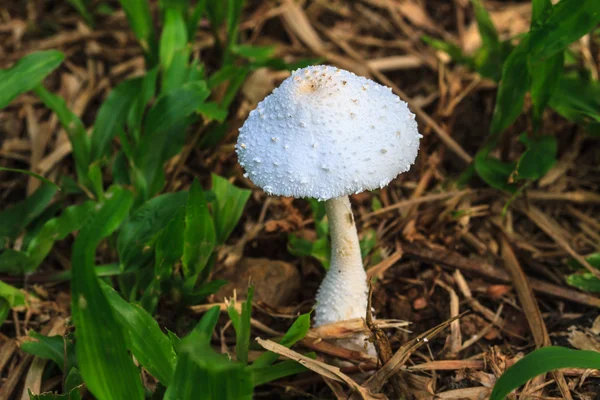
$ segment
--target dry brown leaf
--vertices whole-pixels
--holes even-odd
[[[373,395],[365,388],[361,386],[345,374],[341,372],[340,368],[328,365],[328,364],[306,357],[296,352],[270,340],[265,340],[257,336],[256,340],[263,348],[285,357],[296,361],[308,369],[324,377],[338,382],[342,382],[346,384],[363,400],[382,400],[387,398],[383,394]]]

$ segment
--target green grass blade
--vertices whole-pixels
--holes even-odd
[[[187,45],[188,38],[187,35],[187,29],[182,11],[177,7],[168,7],[165,11],[163,30],[160,38],[159,57],[161,68],[164,70],[168,70],[176,52],[183,50]]]
[[[155,251],[155,276],[158,281],[168,281],[172,274],[173,268],[173,264],[179,260],[183,254],[184,235],[185,225],[185,209],[182,205],[177,212],[174,217],[161,232],[158,238]]]
[[[550,107],[567,119],[577,122],[585,122],[591,119],[600,123],[600,82],[591,80],[586,80],[579,77],[570,76],[568,77],[563,77],[549,103]]]
[[[75,160],[77,173],[80,183],[85,184],[87,181],[87,172],[90,161],[90,145],[88,136],[85,128],[79,117],[72,112],[61,97],[50,92],[42,86],[38,85],[33,89],[37,96],[43,101],[46,106],[55,112],[59,120],[67,133],[73,149],[73,156]]]
[[[480,0],[471,0],[473,5],[478,26],[480,35],[484,46],[489,48],[493,48],[499,45],[498,33],[491,19],[489,14],[485,8]]]
[[[600,2],[597,0],[562,0],[553,7],[550,15],[545,22],[542,27],[531,32],[531,56],[540,59],[544,59],[564,50],[571,44],[589,32],[600,23]]]
[[[85,0],[68,0],[68,1],[81,15],[85,20],[88,25],[93,28],[94,27],[94,23],[93,16],[89,11],[87,7],[86,2]]]
[[[490,127],[490,133],[496,142],[498,136],[515,121],[520,114],[523,107],[525,94],[529,88],[530,80],[528,69],[528,45],[526,37],[513,51],[507,59],[503,67],[500,87],[498,89],[495,108]]]
[[[1,281],[0,282],[0,327],[8,315],[10,309],[15,306],[20,306],[25,305],[25,299],[24,294],[20,290]]]
[[[102,288],[125,334],[127,346],[138,361],[149,373],[165,386],[170,385],[176,362],[176,355],[168,337],[163,333],[155,319],[140,306],[128,303],[108,284],[101,282]]]
[[[120,230],[117,242],[117,247],[120,259],[126,270],[131,267],[149,260],[154,252],[151,251],[153,242],[156,238],[158,233],[172,220],[180,208],[186,205],[188,195],[187,192],[178,192],[174,193],[168,193],[149,200],[136,210],[123,225]]]
[[[50,252],[56,241],[63,239],[72,232],[80,229],[88,216],[94,213],[95,202],[88,201],[81,204],[68,207],[64,209],[60,216],[51,219],[46,222],[41,229],[32,239],[27,249],[31,264],[25,272],[33,272],[41,263]]]
[[[52,360],[61,370],[66,369],[67,372],[72,368],[77,366],[77,363],[73,349],[73,343],[62,336],[52,336],[50,337],[42,335],[34,331],[30,331],[28,335],[36,340],[23,342],[20,348],[24,351],[35,356],[43,359]],[[65,351],[66,350],[67,362],[65,365]]]
[[[529,138],[526,133],[520,137],[520,141],[526,145],[527,149],[522,155],[519,160],[516,167],[517,175],[517,179],[529,179],[534,180],[542,178],[557,162],[557,139],[553,136],[547,135],[534,138]]]
[[[285,334],[279,343],[281,345],[289,348],[294,344],[305,337],[310,328],[310,312],[299,316]],[[265,352],[257,359],[252,363],[252,368],[263,368],[271,366],[279,357],[279,355],[272,352]]]
[[[295,361],[291,360],[286,360],[279,363],[265,367],[255,368],[250,369],[249,371],[252,375],[254,385],[257,386],[288,376],[308,371],[307,368]]]
[[[64,56],[61,52],[54,50],[42,51],[32,53],[22,58],[18,61],[10,68],[6,70],[0,70],[0,109],[5,107],[17,96],[32,89],[42,82],[42,80],[62,63]]]
[[[194,285],[198,276],[206,266],[216,243],[216,234],[214,224],[208,208],[208,204],[203,190],[199,182],[195,179],[189,190],[186,212],[183,254],[182,260],[184,276],[189,279],[190,285]]]
[[[105,155],[108,149],[110,142],[124,127],[129,113],[136,100],[141,92],[144,78],[135,78],[123,82],[116,86],[110,93],[108,97],[102,104],[98,112],[95,122],[94,129],[91,136],[91,161],[97,160]]]
[[[44,184],[37,189],[30,197],[5,210],[0,213],[0,243],[4,242],[6,239],[10,239],[19,234],[29,223],[43,212],[49,204],[57,190],[55,185]]]
[[[187,36],[191,42],[195,39],[195,35],[198,24],[204,13],[206,9],[207,0],[197,0],[196,4],[188,18],[187,25]]]
[[[562,368],[581,368],[600,369],[600,353],[593,351],[576,350],[560,347],[544,347],[529,354],[512,366],[499,378],[494,387],[490,400],[502,400],[513,390],[524,384],[529,380],[543,373]]]
[[[530,26],[532,29],[543,24],[552,11],[552,4],[551,0],[532,0],[532,13],[531,24]]]
[[[227,239],[237,224],[244,210],[246,203],[250,196],[251,190],[241,189],[237,188],[224,178],[212,174],[212,190],[216,198],[213,207],[213,214],[218,243],[224,243]]]
[[[529,62],[529,69],[531,77],[531,97],[533,105],[533,116],[535,128],[537,131],[544,111],[547,105],[559,84],[563,73],[564,57],[564,52],[560,52],[540,62]]]
[[[28,170],[18,169],[14,168],[10,168],[0,167],[0,171],[4,171],[11,172],[20,173],[28,175],[40,180],[43,182],[54,186],[60,191],[61,189],[57,184],[53,182],[38,174],[32,172]]]
[[[157,48],[152,18],[150,11],[148,0],[119,0],[125,12],[130,25],[134,33],[138,39],[147,56],[150,66],[151,67],[155,65],[157,61]]]
[[[94,262],[96,249],[101,240],[117,229],[128,214],[133,201],[132,193],[116,186],[107,196],[108,200],[101,206],[96,215],[86,221],[75,242],[72,259],[72,281],[71,279],[73,321],[75,326],[76,346],[76,353],[82,376],[89,390],[100,400],[119,400],[123,399],[140,400],[145,398],[140,376],[126,347],[122,330],[115,316],[114,311],[102,290],[94,269]]]

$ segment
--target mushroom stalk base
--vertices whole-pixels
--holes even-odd
[[[330,267],[318,291],[316,299],[315,326],[356,318],[364,318],[366,313],[368,293],[367,276],[363,266],[358,237],[348,196],[326,200],[325,205],[328,218],[331,241],[331,258]]]

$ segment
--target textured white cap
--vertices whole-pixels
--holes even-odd
[[[388,88],[368,79],[331,66],[311,66],[296,71],[258,105],[257,109],[253,110],[240,130],[236,149],[240,164],[245,170],[250,180],[269,194],[297,197],[309,197],[324,200],[384,187],[399,174],[408,170],[417,156],[420,137],[415,119],[405,103]]]

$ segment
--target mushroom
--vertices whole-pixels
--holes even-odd
[[[315,316],[315,326],[363,317],[366,313],[368,292],[367,277],[362,261],[357,233],[348,195],[385,187],[393,179],[410,168],[418,153],[420,136],[414,116],[403,101],[388,88],[368,79],[331,66],[313,66],[296,70],[252,111],[240,130],[236,150],[246,177],[269,194],[302,198],[307,197],[325,201],[331,239],[331,259],[330,268],[317,293]]]

